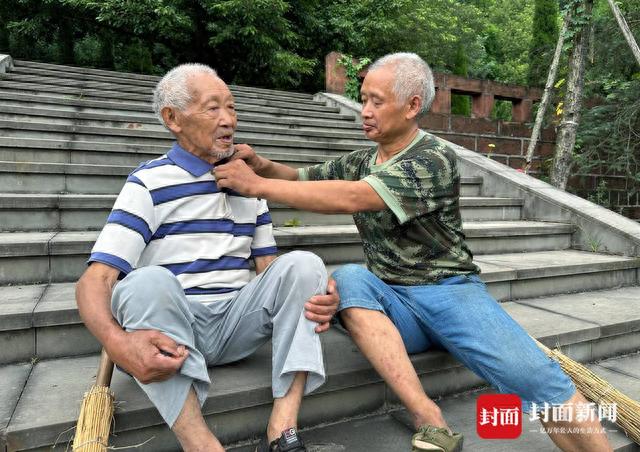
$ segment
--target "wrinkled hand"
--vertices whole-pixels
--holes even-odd
[[[318,325],[315,329],[315,333],[321,333],[327,331],[330,326],[330,320],[337,311],[340,300],[335,281],[330,279],[327,286],[327,295],[316,295],[309,299],[305,305],[305,317],[308,319],[318,323]]]
[[[258,197],[257,188],[263,179],[255,174],[243,159],[237,159],[225,164],[215,167],[213,171],[218,187],[231,189],[245,196],[254,197]]]
[[[143,384],[167,380],[179,370],[188,356],[188,350],[161,332],[154,330],[140,330],[126,333],[125,346],[113,351],[108,350],[109,355],[116,364],[132,375]]]
[[[239,159],[244,161],[254,172],[259,173],[262,166],[260,158],[250,146],[246,144],[238,144],[234,146],[236,152],[232,155],[229,160],[231,161]]]

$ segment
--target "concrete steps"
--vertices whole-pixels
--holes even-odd
[[[90,386],[96,367],[99,346],[80,321],[74,299],[74,282],[84,269],[86,259],[101,226],[127,175],[140,163],[166,153],[171,139],[150,110],[149,97],[158,77],[19,61],[11,73],[0,76],[0,255],[0,383],[0,450],[43,450],[57,441],[57,448],[65,447],[84,391]],[[496,198],[493,186],[472,172],[461,181],[461,205],[465,233],[488,288],[510,314],[533,335],[549,345],[560,344],[573,358],[587,362],[640,350],[640,258],[571,250],[582,229],[561,220],[538,221],[532,202],[508,192]],[[392,395],[341,329],[335,328],[323,336],[329,380],[326,386],[305,400],[300,424],[308,429],[307,440],[334,443],[312,450],[327,452],[342,450],[366,450],[409,450],[403,415]],[[322,162],[369,143],[352,117],[312,99],[313,95],[231,85],[239,110],[238,142],[247,142],[266,157],[297,167]],[[248,451],[266,423],[271,401],[268,345],[255,356],[231,365],[210,370],[215,380],[205,407],[207,421],[232,451]],[[276,240],[281,250],[304,249],[315,252],[325,260],[330,272],[344,262],[363,262],[361,241],[348,215],[329,216],[301,212],[273,203]],[[139,444],[154,436],[141,450],[176,450],[175,440],[148,401],[129,377],[117,372],[113,386],[119,401],[114,446]],[[412,357],[429,395],[448,397],[484,384],[445,352],[432,351]],[[516,442],[480,441],[474,434],[474,394],[442,399],[441,405],[450,422],[465,432],[467,450],[553,450],[545,435],[528,433]],[[618,364],[595,366],[616,382]],[[616,450],[636,450],[618,434],[613,436]],[[624,375],[638,377],[638,360],[629,360],[618,366],[635,366]]]
[[[557,294],[576,292],[593,289],[627,287],[624,291],[607,291],[608,303],[616,299],[613,294],[618,294],[620,300],[616,308],[620,312],[631,311],[640,313],[633,309],[640,300],[630,301],[640,288],[632,286],[638,283],[639,260],[569,250],[568,251],[520,253],[508,255],[481,255],[475,261],[482,269],[482,278],[495,298],[505,303],[511,300],[521,300],[519,304],[535,303],[536,307],[545,309],[549,301],[545,297],[551,297],[555,300],[565,300]],[[0,351],[0,364],[4,364],[27,361],[33,358],[46,359],[97,353],[101,347],[80,321],[75,302],[75,283],[53,283],[49,284],[16,285],[0,287],[0,343],[6,344]],[[587,304],[590,296],[596,296],[595,291],[580,295],[569,295],[566,310],[559,311],[560,307],[554,305],[549,309],[569,315],[579,302]],[[640,330],[640,320],[631,328]],[[333,271],[338,265],[329,265],[328,270]],[[600,285],[594,286],[594,279],[600,280]],[[632,345],[636,339],[627,338]]]
[[[84,263],[100,231],[68,231],[60,232],[50,231],[46,232],[10,232],[0,233],[0,284],[14,284],[73,281],[84,271]],[[522,221],[486,222],[465,222],[464,229],[468,244],[475,255],[531,251],[564,250],[569,248],[574,226],[565,224]],[[328,264],[363,261],[363,257],[360,237],[354,225],[274,227],[274,235],[279,248],[283,252],[295,249],[302,249],[316,253]]]
[[[448,422],[465,435],[464,445],[466,450],[486,452],[528,451],[532,452],[545,451],[561,451],[552,442],[548,436],[540,431],[542,424],[537,420],[532,420],[523,412],[522,435],[514,440],[487,440],[479,437],[476,428],[476,401],[479,395],[495,393],[493,390],[481,389],[462,394],[440,398],[438,402]],[[617,388],[628,395],[640,394],[640,354],[633,353],[626,355],[602,360],[585,366],[591,371],[610,382]],[[628,438],[622,429],[607,419],[602,422],[613,449],[622,452],[639,452],[640,447]],[[408,428],[413,426],[405,410],[400,409],[390,413],[390,418]],[[314,431],[306,435],[311,441],[324,435],[340,436],[341,429],[334,433],[336,426],[334,430]],[[401,435],[391,433],[387,441],[400,441]],[[366,431],[373,430],[360,423],[361,428]],[[367,450],[354,444],[354,450]],[[238,451],[244,450],[239,447],[231,450]],[[568,348],[564,348],[565,354]],[[397,450],[409,450],[404,448]]]
[[[114,127],[159,130],[165,130],[151,110],[147,112],[135,112],[115,113],[109,110],[102,110],[95,112],[80,111],[54,104],[50,105],[33,105],[28,102],[6,100],[0,113],[0,118],[8,120],[16,120],[24,122],[42,122],[54,124],[69,124],[108,127]],[[277,122],[280,128],[313,130],[323,132],[332,129],[338,133],[345,132],[355,133],[362,137],[361,127],[353,122],[313,118],[287,117],[279,117]],[[250,111],[238,113],[240,125],[270,125],[274,123],[273,116]]]
[[[86,76],[78,78],[77,74],[55,71],[47,71],[38,75],[34,75],[10,73],[0,75],[0,83],[4,82],[3,86],[17,90],[22,89],[40,91],[47,91],[38,88],[43,85],[56,89],[63,88],[85,93],[88,90],[100,92],[110,91],[117,94],[124,94],[150,96],[159,77],[151,82],[143,82],[133,79],[119,79],[100,77],[87,80]],[[231,89],[237,99],[258,99],[263,101],[272,100],[279,102],[290,101],[299,105],[322,106],[323,104],[317,101],[310,95],[269,90],[254,91],[240,86],[230,85]]]
[[[106,85],[106,89],[66,86],[60,86],[56,84],[19,82],[4,80],[0,79],[0,89],[7,93],[34,95],[40,95],[46,92],[46,96],[95,100],[99,101],[107,99],[112,102],[130,102],[134,104],[141,103],[145,105],[150,105],[152,101],[152,89],[145,89],[143,93],[122,92],[119,85]],[[251,108],[257,108],[266,106],[278,108],[326,113],[338,113],[338,108],[330,107],[312,100],[306,101],[289,97],[271,96],[247,96],[235,89],[234,96],[238,106],[246,109]]]
[[[64,140],[71,141],[91,141],[101,143],[107,143],[120,144],[125,143],[170,146],[174,139],[169,131],[162,129],[146,130],[142,127],[113,127],[37,122],[26,122],[0,119],[0,131],[3,137]],[[355,147],[369,147],[373,143],[363,138],[362,133],[348,132],[333,132],[299,129],[287,129],[273,125],[269,126],[262,124],[245,124],[237,129],[235,136],[235,141],[241,143],[259,144],[264,139],[294,140],[300,143],[302,147],[309,146],[316,148],[322,148],[315,143],[321,138],[323,144],[330,143],[329,149],[333,149],[332,144],[339,144],[344,146],[338,148],[343,150]]]
[[[374,446],[379,451],[408,451],[411,447],[409,443],[414,430],[408,415],[404,410],[391,404],[386,411],[384,408],[377,413],[343,420],[303,430],[302,434],[310,451],[319,452],[370,452]],[[439,399],[438,403],[452,428],[463,433],[465,450],[484,452],[510,452],[514,451],[537,452],[555,452],[559,451],[546,434],[539,432],[542,425],[538,420],[532,420],[525,414],[522,420],[522,436],[513,440],[490,440],[479,438],[476,429],[476,400],[479,395],[493,392],[485,389],[480,389],[453,396],[446,396]],[[613,383],[615,387],[627,394],[640,393],[640,355],[638,353],[603,360],[587,366],[595,374]],[[619,427],[609,421],[602,422],[615,452],[639,452],[640,447],[629,439]],[[257,441],[248,440],[238,444],[227,445],[227,450],[231,452],[253,452]]]
[[[98,230],[103,227],[117,195],[65,194],[17,194],[0,192],[0,214],[3,218],[0,228],[5,231],[67,231]],[[522,200],[507,198],[492,198],[470,197],[460,199],[463,219],[468,221],[489,220],[520,220],[521,214]],[[351,215],[327,215],[297,210],[281,204],[270,203],[270,211],[275,226],[338,225],[344,225],[353,223]]]
[[[593,361],[640,347],[640,289],[635,288],[548,297],[543,300],[526,300],[503,303],[504,308],[535,337],[549,346],[559,345],[573,358],[582,361]],[[5,431],[9,451],[45,448],[56,442],[62,447],[69,439],[83,392],[90,386],[97,366],[97,355],[49,360],[0,367],[0,374],[13,390],[5,390],[3,406],[10,407],[11,416]],[[322,336],[326,363],[329,374],[327,384],[304,401],[300,423],[304,427],[356,416],[364,412],[387,411],[398,403],[346,335],[335,328]],[[267,419],[271,401],[270,378],[270,353],[268,344],[251,357],[236,364],[212,368],[213,384],[203,410],[208,422],[224,443],[231,443],[249,439],[261,433]],[[129,377],[117,371],[111,386],[120,402],[116,416],[114,446],[138,444],[154,436],[144,450],[176,450],[175,440],[143,393]],[[434,397],[446,396],[480,386],[484,383],[447,354],[438,350],[411,356],[428,392]],[[452,425],[467,429],[474,420],[474,410],[468,410],[464,422],[453,411],[455,405],[464,408],[476,398],[467,396],[464,400],[443,403]],[[603,364],[606,372],[627,365],[634,378],[638,379],[637,361]],[[620,309],[625,305],[633,309]]]
[[[32,75],[37,74],[52,77],[73,78],[81,80],[102,80],[113,83],[119,83],[153,87],[161,77],[155,76],[131,73],[126,73],[80,67],[67,66],[19,60],[14,60],[14,68],[10,74],[17,74]],[[279,95],[293,97],[302,100],[308,100],[313,99],[313,95],[304,93],[235,85],[230,85],[231,89],[257,95]]]
[[[70,111],[83,111],[93,113],[98,113],[108,109],[116,114],[141,113],[151,113],[151,106],[148,102],[120,101],[115,100],[109,101],[90,99],[85,99],[84,96],[58,95],[47,93],[32,94],[21,92],[16,92],[3,90],[0,94],[0,100],[7,101],[25,103],[36,108],[44,106],[45,108],[54,105],[59,109]],[[352,116],[336,113],[334,109],[329,108],[323,112],[298,109],[292,109],[288,105],[286,108],[265,106],[253,107],[239,103],[238,108],[238,113],[259,111],[263,114],[267,114],[277,117],[288,116],[302,118],[317,118],[331,120],[352,120]]]
[[[97,135],[142,137],[161,138],[171,137],[170,133],[157,120],[154,116],[137,118],[139,122],[129,116],[117,121],[107,115],[82,115],[54,110],[36,110],[28,108],[10,106],[0,111],[0,120],[4,124],[16,123],[24,125],[29,124],[26,130],[41,131],[54,130],[64,133],[85,133],[93,136]],[[242,134],[263,133],[273,137],[294,135],[297,139],[306,140],[310,138],[320,137],[330,142],[344,142],[369,143],[364,137],[361,130],[351,130],[343,128],[331,129],[332,123],[328,121],[301,121],[274,126],[271,118],[254,114],[246,114],[241,117],[237,132]]]
[[[167,140],[157,144],[138,144],[127,141],[119,142],[113,140],[108,142],[84,141],[63,137],[59,139],[22,137],[15,136],[11,137],[0,136],[0,161],[60,163],[81,163],[107,165],[125,165],[136,166],[143,162],[159,157],[169,150],[171,141]],[[266,138],[255,138],[248,142],[257,152],[271,159],[282,162],[290,161],[308,165],[325,161],[347,153],[349,149],[368,148],[366,143],[359,146],[318,141],[299,142],[295,140],[286,140]]]
[[[40,193],[117,194],[126,180],[127,175],[134,170],[136,166],[82,164],[64,163],[51,163],[8,161],[0,161],[0,193]],[[481,192],[482,179],[478,177],[461,178],[461,196],[479,196]]]

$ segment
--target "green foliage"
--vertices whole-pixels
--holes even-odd
[[[589,2],[594,4],[594,0],[564,0],[562,11],[562,16],[568,18],[568,27],[564,37],[565,38],[563,51],[567,52],[573,47],[575,38],[582,30],[591,25],[594,12],[588,13],[584,3]]]
[[[315,67],[316,62],[297,53],[297,45],[299,36],[287,15],[291,7],[290,3],[283,0],[227,0],[203,2],[208,18],[206,26],[209,47],[213,49],[218,60],[232,63],[225,69],[231,72],[236,83],[254,84],[281,87],[294,86],[299,83],[302,77],[310,75]]]
[[[469,117],[471,114],[471,100],[469,96],[454,94],[451,95],[451,114],[461,115]],[[455,56],[453,71],[454,75],[459,75],[464,77],[468,77],[468,58],[462,43],[458,43]]]
[[[493,106],[490,117],[494,119],[506,121],[512,121],[512,111],[513,105],[511,101],[503,100],[496,100]]]
[[[93,67],[97,67],[101,66],[100,61],[103,50],[102,49],[103,45],[100,39],[94,35],[87,35],[75,43],[74,48],[75,62],[82,66]]]
[[[354,64],[354,58],[349,55],[343,55],[338,59],[338,63],[342,65],[345,69],[346,78],[345,89],[345,96],[357,102],[360,102],[360,80],[358,75],[367,65],[371,63],[371,59],[366,57],[358,59],[358,63]]]
[[[116,58],[114,60],[114,65],[117,70],[124,72],[132,72],[149,74],[154,72],[151,52],[142,40],[135,40],[134,41],[126,45],[121,44],[117,46]]]
[[[286,227],[298,227],[302,225],[301,221],[297,218],[294,217],[294,218],[287,220],[283,223],[283,226]]]
[[[481,44],[483,51],[478,54],[470,53],[467,46],[467,52],[470,58],[469,74],[474,77],[483,78],[509,83],[526,84],[529,63],[528,58],[528,50],[531,37],[531,32],[533,12],[533,3],[529,0],[486,0],[480,6],[483,19],[482,26],[477,29],[476,34]]]
[[[161,73],[179,62],[198,61],[211,64],[228,82],[313,91],[322,89],[324,55],[334,50],[347,54],[377,57],[396,51],[412,51],[419,54],[437,70],[458,72],[456,56],[465,53],[468,75],[517,83],[523,82],[526,72],[526,44],[530,27],[532,8],[527,0],[367,0],[356,2],[345,0],[329,0],[322,2],[306,0],[4,0],[0,4],[0,46],[16,57],[120,69],[139,72]]]
[[[602,171],[606,174],[626,175],[628,196],[633,197],[640,189],[640,72],[632,54],[606,2],[595,3],[592,15],[593,36],[591,53],[594,61],[587,69],[585,88],[585,97],[591,100],[583,113],[578,132],[578,141],[575,150],[575,165],[574,172],[580,174],[596,173]],[[637,36],[637,25],[640,21],[640,9],[632,6],[634,1],[627,0],[619,5],[632,30]],[[604,188],[599,186],[593,201],[602,204]]]
[[[610,202],[607,184],[606,180],[602,179],[596,188],[596,189],[592,194],[588,196],[588,200],[602,206],[606,207],[610,207]]]
[[[634,79],[626,81],[609,78],[602,78],[600,87],[604,96],[601,104],[591,108],[584,113],[580,126],[579,133],[580,143],[576,150],[576,171],[580,173],[587,173],[596,169],[605,168],[606,172],[612,174],[625,174],[634,188],[631,196],[640,189],[640,127],[640,80]]]
[[[558,15],[559,11],[557,0],[536,0],[533,20],[531,44],[529,50],[529,68],[527,76],[527,81],[530,86],[544,86],[552,59],[558,37]]]

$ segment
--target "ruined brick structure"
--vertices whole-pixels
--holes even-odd
[[[522,168],[530,139],[533,107],[542,97],[542,89],[500,83],[488,80],[471,79],[450,74],[434,72],[436,96],[430,112],[420,121],[422,127],[446,139],[517,169]],[[595,200],[632,219],[640,220],[640,187],[634,186],[632,180],[623,173],[617,173],[606,168],[600,168],[590,174],[575,175],[569,179],[568,190],[584,198]],[[548,172],[554,150],[556,134],[554,127],[548,127],[542,131],[540,140],[535,151],[531,174],[543,178]],[[337,63],[340,54],[332,51],[325,59],[326,92],[343,94],[346,80],[345,69]],[[451,97],[454,93],[471,97],[471,117],[451,115]],[[506,121],[491,119],[492,108],[497,100],[509,101],[512,105],[512,121]],[[606,188],[602,187],[597,191],[601,181],[605,181]],[[359,76],[364,77],[366,69]]]

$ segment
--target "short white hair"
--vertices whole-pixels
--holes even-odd
[[[219,79],[219,77],[216,71],[207,65],[196,63],[188,63],[177,66],[164,75],[155,87],[153,95],[153,110],[156,115],[162,124],[166,126],[161,113],[164,107],[171,107],[182,111],[186,109],[192,100],[192,92],[189,87],[188,83],[188,79],[193,76],[200,74],[209,74]]]
[[[414,53],[402,52],[385,55],[374,62],[368,69],[370,72],[383,67],[390,66],[395,70],[395,82],[393,87],[393,91],[398,101],[403,103],[415,95],[421,96],[422,102],[422,106],[417,116],[422,116],[428,112],[435,97],[435,88],[433,75],[429,66],[421,57]]]

